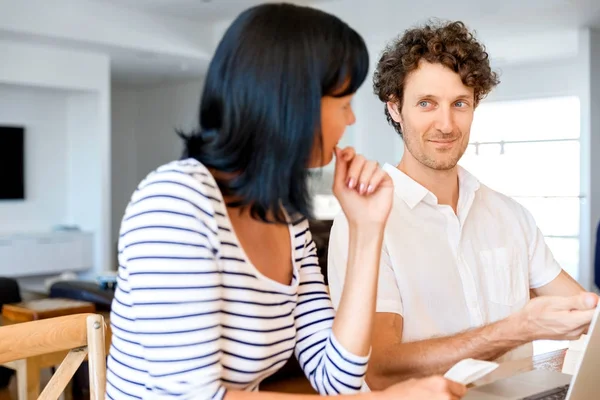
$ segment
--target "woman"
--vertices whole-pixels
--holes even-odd
[[[368,53],[362,38],[338,18],[313,9],[283,4],[257,6],[241,14],[226,32],[209,67],[200,108],[200,130],[186,137],[186,158],[160,167],[145,179],[133,195],[121,224],[119,280],[111,315],[113,338],[108,365],[107,397],[113,399],[153,398],[220,399],[302,399],[309,396],[256,393],[261,381],[282,366],[294,353],[314,388],[322,394],[356,393],[361,389],[367,365],[383,230],[392,203],[392,183],[378,165],[354,154],[352,149],[341,150],[336,147],[347,125],[354,123],[350,100],[367,75]],[[316,250],[305,218],[310,215],[307,168],[326,165],[336,156],[334,191],[352,226],[347,288],[335,317],[317,261]],[[461,396],[465,388],[438,378],[400,384],[380,393],[362,393],[363,398],[443,399]]]

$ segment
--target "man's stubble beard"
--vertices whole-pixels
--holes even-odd
[[[421,135],[414,135],[411,129],[405,125],[402,129],[403,133],[402,137],[408,150],[414,159],[426,167],[438,171],[447,171],[455,168],[459,161],[465,153],[468,143],[464,145],[461,143],[457,143],[456,146],[462,146],[456,155],[452,157],[448,160],[438,161],[433,158],[429,157],[421,146]],[[435,138],[455,137],[457,136],[462,139],[464,137],[459,131],[459,135],[447,135],[443,134],[435,135],[429,135]],[[454,151],[455,149],[450,150]]]

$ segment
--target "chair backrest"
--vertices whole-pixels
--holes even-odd
[[[40,395],[38,400],[56,400],[63,392],[82,362],[88,357],[90,388],[90,396],[92,400],[104,400],[106,380],[105,327],[103,316],[95,314],[78,314],[4,326],[0,328],[0,364],[41,355],[60,352],[68,352],[66,356]]]

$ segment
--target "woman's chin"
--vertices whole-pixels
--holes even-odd
[[[329,153],[325,154],[317,159],[312,160],[312,161],[308,168],[311,169],[317,169],[325,167],[329,165],[332,161],[334,157],[333,156],[333,152],[327,152]]]

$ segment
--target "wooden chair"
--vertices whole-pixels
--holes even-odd
[[[62,394],[78,368],[87,356],[89,367],[90,395],[92,400],[104,400],[106,380],[105,327],[103,316],[95,314],[77,314],[72,315],[16,324],[0,327],[0,364],[49,354],[66,353],[64,359],[38,398],[42,400],[55,400]]]

